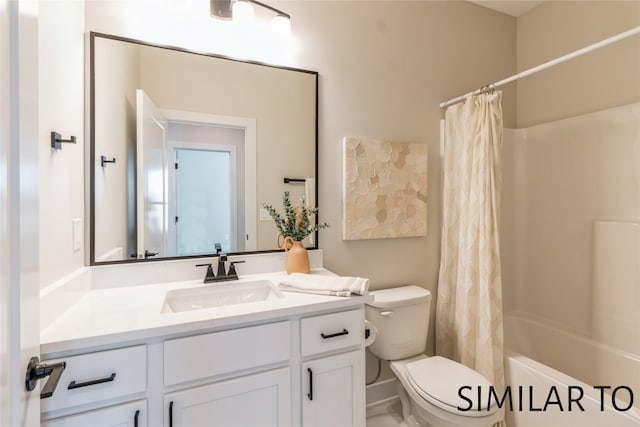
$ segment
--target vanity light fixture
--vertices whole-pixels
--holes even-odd
[[[210,0],[210,6],[211,16],[218,19],[231,20],[245,24],[254,22],[254,11],[253,4],[269,10],[277,14],[271,19],[271,24],[273,28],[278,34],[290,34],[290,15],[280,10],[261,2],[254,0]]]
[[[232,20],[232,0],[210,0],[210,10],[211,16],[218,19],[227,20]]]

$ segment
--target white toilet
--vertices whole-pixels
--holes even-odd
[[[431,298],[431,294],[428,290],[415,286],[405,286],[396,288],[380,290],[371,292],[375,299],[366,306],[365,317],[377,328],[377,336],[368,348],[378,358],[391,361],[390,367],[399,379],[398,391],[401,401],[404,420],[409,427],[490,427],[498,421],[502,415],[495,404],[487,410],[487,395],[491,384],[487,379],[477,372],[454,361],[438,356],[430,357],[422,354],[426,346]],[[473,401],[473,408],[462,411],[458,407],[468,409],[471,404],[459,396],[459,388],[467,385],[473,388],[462,391],[464,395]],[[479,411],[477,397],[478,389],[482,390],[481,406]]]

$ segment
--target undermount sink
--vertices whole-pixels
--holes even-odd
[[[167,292],[161,313],[171,313],[227,306],[255,302],[275,300],[282,298],[280,291],[275,287],[273,283],[267,280],[255,280],[257,281],[239,282],[229,282],[218,284],[208,284],[190,288],[182,289],[175,289]]]

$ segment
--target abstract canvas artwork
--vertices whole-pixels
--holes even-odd
[[[427,228],[427,144],[380,141],[346,136],[343,141],[343,240],[352,240],[425,236]]]

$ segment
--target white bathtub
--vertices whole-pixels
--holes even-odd
[[[507,411],[506,418],[508,427],[640,427],[640,357],[620,351],[521,314],[506,314],[504,320],[506,357],[505,362],[506,382],[515,398],[519,388],[523,390],[522,409],[518,407],[514,398],[514,411]],[[556,390],[561,404],[551,403],[557,400],[554,394],[545,411],[541,411],[549,397],[552,387]],[[617,411],[612,404],[611,390],[623,385],[616,394]],[[602,390],[593,386],[611,386],[607,394],[602,395]],[[628,409],[630,392],[634,398],[633,406]],[[529,393],[534,395],[529,404]],[[585,394],[578,400],[580,393]],[[570,397],[575,401],[569,403]]]

